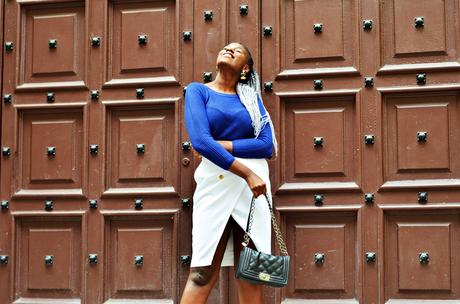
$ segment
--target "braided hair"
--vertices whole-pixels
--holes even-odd
[[[275,134],[273,123],[267,110],[265,108],[265,115],[261,115],[258,103],[258,97],[262,100],[260,84],[260,80],[258,75],[254,68],[254,62],[251,54],[248,48],[244,44],[239,43],[246,51],[248,55],[248,59],[247,63],[250,69],[246,74],[246,80],[239,79],[236,88],[237,93],[241,101],[249,113],[254,131],[255,138],[257,138],[267,123],[271,129],[274,150],[277,157],[278,152],[278,146]]]

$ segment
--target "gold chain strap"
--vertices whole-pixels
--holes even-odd
[[[282,236],[282,234],[275,216],[271,205],[269,202],[268,204],[270,210],[272,222],[275,233],[276,239],[279,247],[282,254],[283,255],[287,256],[288,254],[287,248]],[[267,195],[268,194],[264,194],[267,200],[268,203],[269,201],[269,199]]]
[[[275,216],[267,194],[265,193],[264,195],[266,198],[269,208],[271,216],[271,219],[275,233],[276,240],[281,251],[282,255],[288,256],[288,251],[283,239],[282,234]],[[250,210],[248,218],[247,228],[244,237],[243,236],[244,241],[242,242],[243,246],[247,246],[249,244],[250,236],[250,231],[252,226],[254,213],[255,209],[255,197],[253,196],[251,203]]]
[[[250,239],[250,230],[252,226],[253,220],[253,216],[255,209],[255,205],[254,200],[255,202],[255,198],[253,195],[251,202],[249,214],[248,219],[247,227],[243,238],[244,240],[242,244],[244,247],[248,246]]]

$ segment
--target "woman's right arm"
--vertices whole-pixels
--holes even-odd
[[[237,160],[235,160],[228,170],[237,175],[238,175],[244,179],[253,193],[255,197],[257,197],[262,194],[266,193],[266,183],[256,174],[246,166]]]
[[[186,128],[193,147],[196,151],[223,169],[228,170],[246,180],[251,190],[256,197],[266,192],[266,186],[262,179],[246,166],[240,162],[220,144],[212,136],[206,111],[205,96],[198,83],[192,83],[187,86],[185,97],[185,118]]]
[[[197,152],[211,161],[223,169],[228,170],[231,165],[236,158],[223,148],[219,143],[214,140],[210,130],[210,124],[208,120],[206,109],[205,98],[206,98],[204,89],[197,83],[190,83],[187,87],[185,98],[185,125],[193,147]]]

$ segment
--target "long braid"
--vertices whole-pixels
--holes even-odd
[[[264,127],[268,123],[271,129],[274,151],[275,149],[275,156],[279,155],[278,154],[278,146],[275,134],[274,126],[269,113],[264,107],[266,114],[262,116],[258,104],[258,100],[257,95],[262,100],[259,76],[253,68],[246,83],[238,82],[236,89],[238,95],[241,101],[247,110],[251,118],[252,124],[254,131],[255,138],[257,138]]]

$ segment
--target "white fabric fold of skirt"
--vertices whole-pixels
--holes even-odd
[[[231,216],[242,229],[246,229],[250,205],[253,195],[246,181],[239,176],[227,170],[221,168],[203,156],[201,161],[194,173],[194,178],[197,185],[193,196],[192,235],[192,254],[191,267],[198,267],[211,265],[218,244],[227,223]],[[250,236],[257,250],[271,254],[271,220],[270,213],[266,199],[263,194],[255,199],[255,211]],[[271,201],[271,191],[267,159],[234,157],[245,165],[261,178],[266,183],[267,193]],[[223,260],[221,266],[234,266],[233,243],[232,235],[228,241]]]

